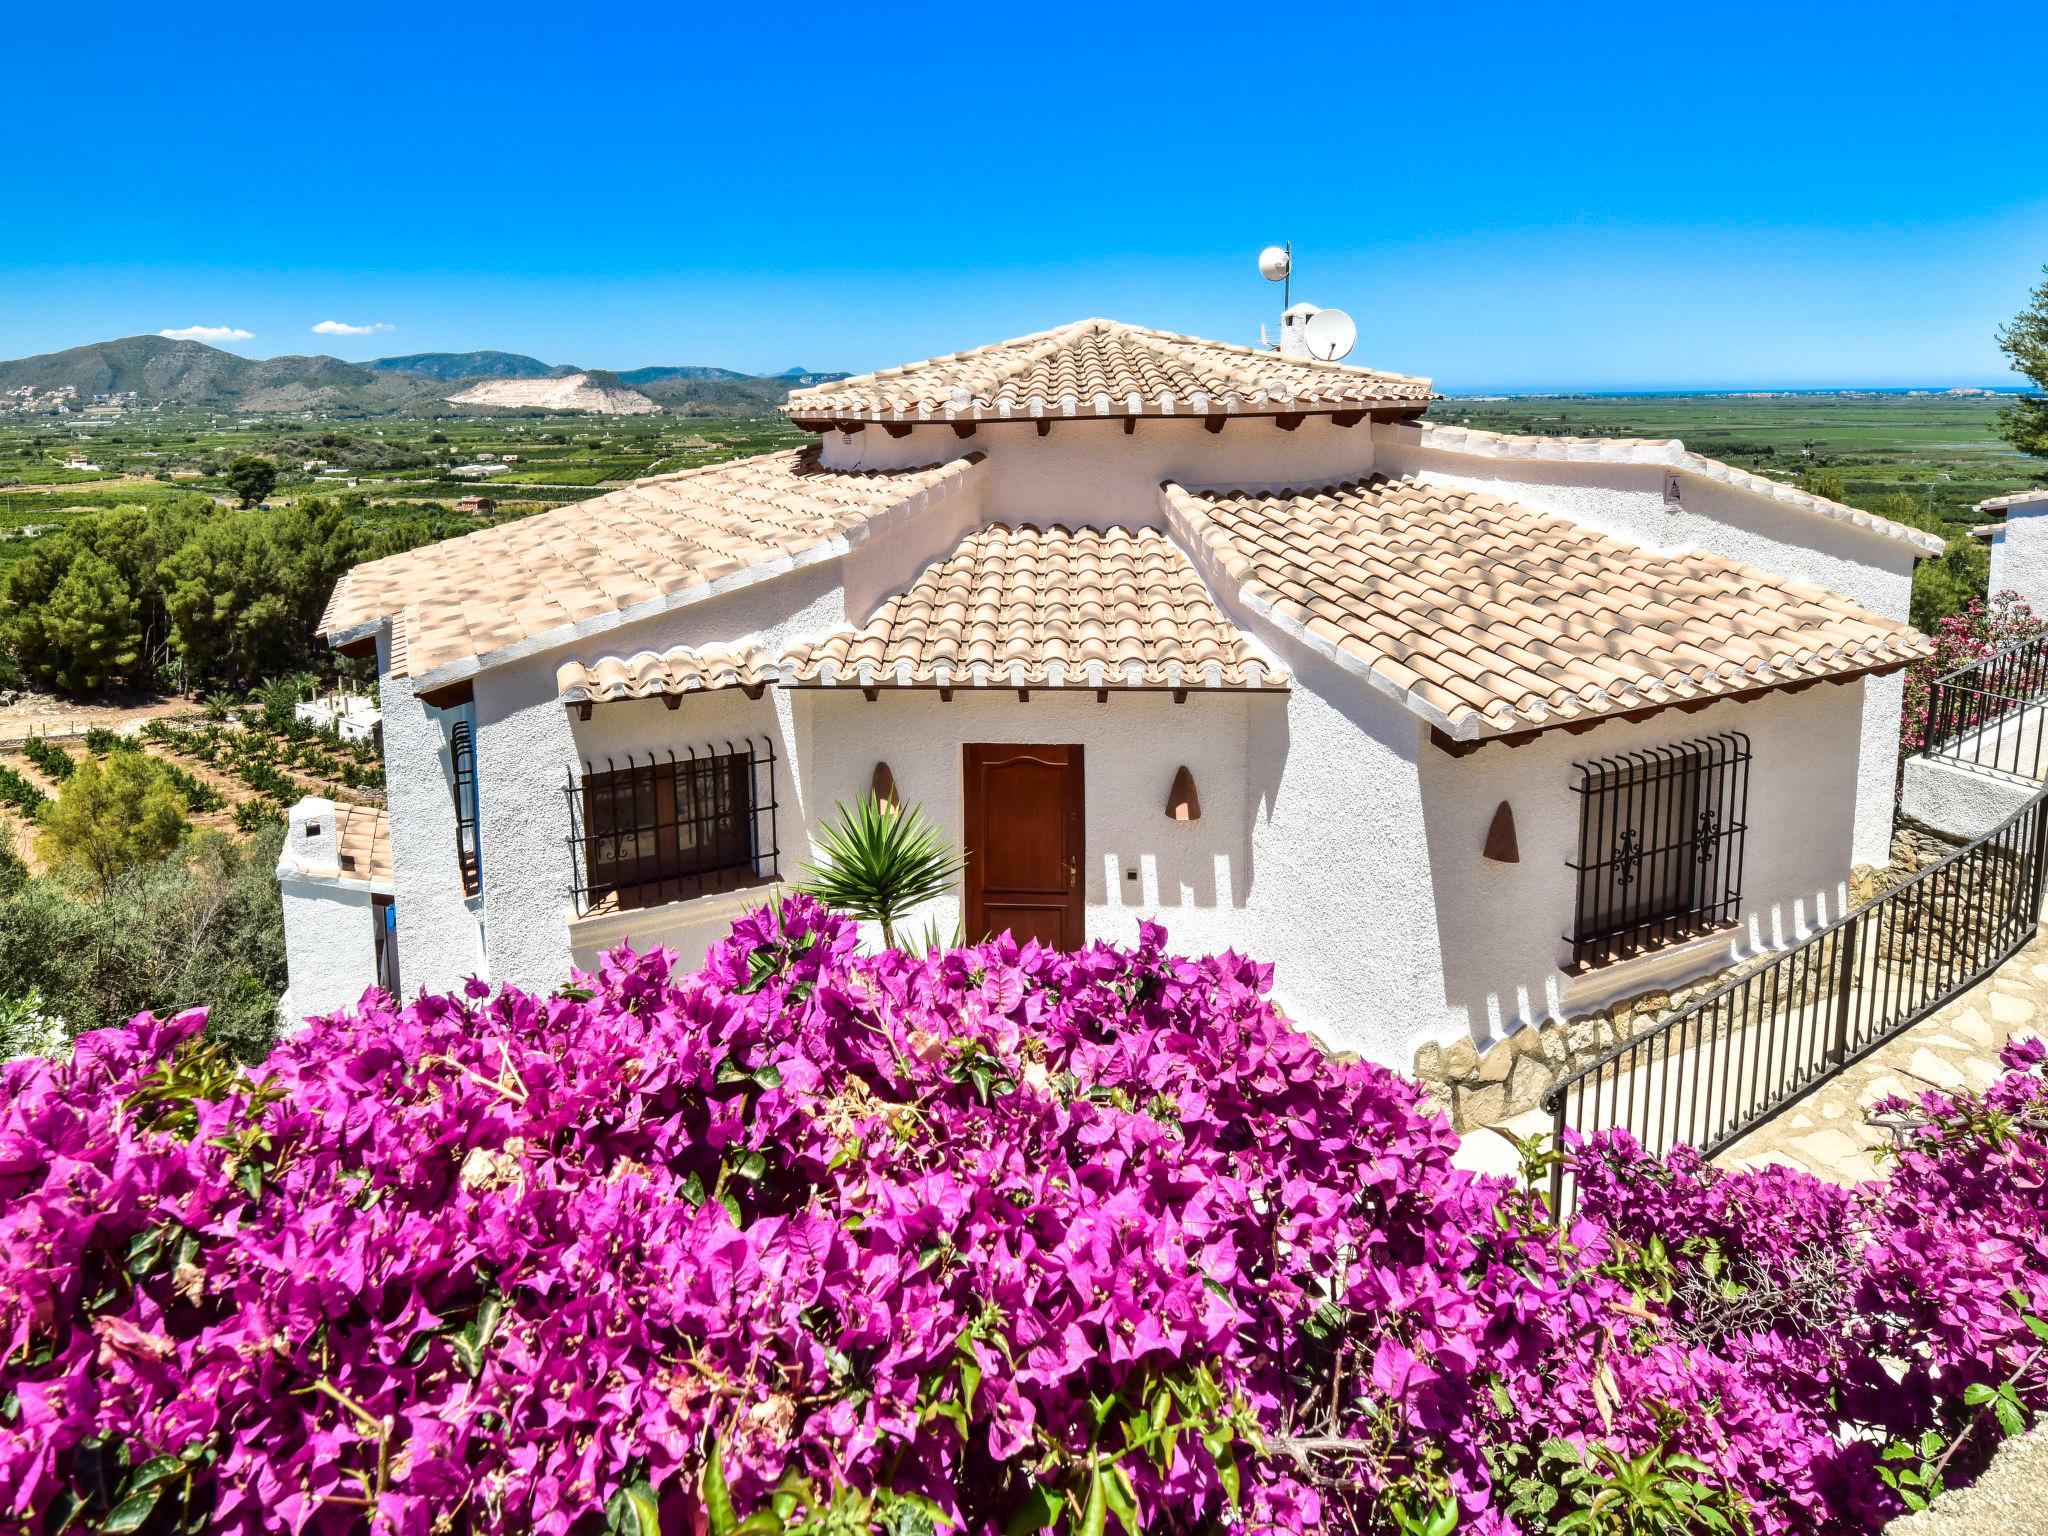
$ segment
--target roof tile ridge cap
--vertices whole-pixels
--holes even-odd
[[[815,453],[819,445],[815,443],[801,443],[789,447],[715,461],[637,479],[582,502],[567,503],[532,515],[537,518],[551,513],[578,510],[609,501],[646,486],[671,483],[703,476],[714,471],[730,471],[741,466],[758,464],[767,460]],[[500,523],[492,527],[514,526],[512,523]],[[490,532],[489,528],[471,532]],[[519,519],[514,522],[523,522],[529,519]]]
[[[1628,453],[1608,457],[1611,462],[1656,463],[1699,474],[1843,522],[1907,542],[1935,554],[1946,548],[1938,536],[1806,491],[1686,448],[1681,439],[1624,438],[1547,438],[1423,421],[1414,424],[1426,447],[1435,439],[1481,447],[1485,444],[1529,445],[1532,451],[1523,456],[1541,459],[1561,458],[1573,447],[1618,448]]]
[[[1680,444],[1680,467],[1774,499],[1812,510],[1830,518],[1900,538],[1936,553],[1944,552],[1947,544],[1937,535],[1770,478],[1692,450],[1685,450]]]
[[[1016,348],[1013,360],[995,370],[992,385],[986,393],[991,402],[1003,385],[1019,377],[1041,361],[1054,355],[1072,340],[1092,327],[1114,323],[1093,319],[1084,319],[1047,331],[1001,343],[992,344],[992,348]],[[982,396],[977,395],[975,403],[981,403]]]
[[[1052,341],[1080,328],[1100,322],[1082,320],[1015,337],[1001,339],[970,348],[895,365],[790,392],[783,408],[803,397],[828,393],[835,395],[854,392],[859,388],[871,386],[879,381],[900,378],[914,371],[945,364],[978,359],[984,355],[1011,349],[1021,349]],[[999,373],[998,377],[1008,377],[1009,373]]]
[[[1383,380],[1426,385],[1434,381],[1422,376],[1406,375],[1387,370],[1310,357],[1298,359],[1285,358],[1276,350],[1266,350],[1249,344],[1235,343],[1183,333],[1168,332],[1149,327],[1127,325],[1120,328],[1155,343],[1184,343],[1213,349],[1269,362],[1282,362],[1327,370],[1346,375],[1369,376]]]
[[[1508,433],[1450,423],[1431,422],[1425,419],[1412,424],[1424,439],[1439,438],[1469,443],[1482,448],[1487,444],[1527,446],[1534,451],[1525,456],[1544,458],[1561,458],[1569,449],[1577,447],[1614,448],[1633,452],[1648,450],[1653,454],[1649,459],[1637,458],[1634,462],[1662,462],[1667,459],[1675,465],[1687,452],[1681,439],[1602,437],[1550,437],[1519,433]]]

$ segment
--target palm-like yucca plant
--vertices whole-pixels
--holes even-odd
[[[966,863],[915,805],[898,809],[869,794],[852,808],[836,805],[837,817],[818,833],[823,858],[805,866],[806,876],[797,889],[848,915],[879,923],[885,946],[895,947],[894,923],[909,909],[945,893]]]

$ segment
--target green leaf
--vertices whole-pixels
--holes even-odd
[[[1105,1503],[1109,1513],[1113,1514],[1126,1536],[1143,1536],[1137,1505],[1135,1489],[1121,1466],[1112,1461],[1101,1481]]]
[[[685,1200],[694,1208],[702,1205],[705,1198],[705,1190],[701,1177],[693,1171],[683,1182],[680,1192]]]
[[[125,1493],[132,1494],[154,1486],[184,1471],[188,1463],[180,1457],[164,1455],[154,1458],[132,1471],[122,1485]]]
[[[1066,1502],[1060,1494],[1034,1484],[1017,1507],[1010,1512],[1003,1524],[1002,1536],[1028,1536],[1054,1527]]]
[[[1971,1383],[1964,1389],[1964,1404],[1971,1406],[1979,1406],[1992,1400],[1996,1395],[1995,1389],[1984,1383]]]
[[[555,997],[579,1003],[586,1003],[594,999],[596,995],[593,990],[575,985],[566,985],[556,990]]]
[[[2023,1320],[2026,1326],[2038,1340],[2048,1344],[2048,1320],[2031,1314],[2023,1315]]]
[[[2002,1430],[2009,1436],[2016,1436],[2023,1432],[2025,1425],[2025,1416],[2018,1404],[2009,1397],[2001,1393],[1994,1401],[1994,1414]]]
[[[778,1068],[771,1063],[756,1068],[750,1075],[753,1082],[764,1090],[772,1089],[781,1086],[782,1078]]]
[[[964,1408],[970,1416],[973,1412],[974,1400],[982,1380],[982,1371],[972,1352],[963,1348],[958,1368]]]
[[[1212,1452],[1220,1484],[1223,1488],[1233,1510],[1238,1509],[1240,1498],[1240,1476],[1234,1448],[1227,1444],[1220,1449]]]
[[[118,1503],[100,1526],[101,1531],[108,1533],[123,1533],[135,1531],[145,1523],[153,1512],[161,1497],[162,1487],[158,1483],[133,1494]]]
[[[1098,1462],[1092,1469],[1080,1523],[1076,1536],[1104,1536],[1106,1505],[1101,1466]]]
[[[734,1536],[738,1523],[728,1486],[722,1470],[722,1449],[714,1439],[704,1469],[701,1491],[707,1514],[709,1536]]]
[[[767,1173],[768,1165],[766,1157],[758,1151],[749,1151],[742,1156],[732,1170],[737,1177],[751,1181],[757,1181]]]
[[[644,1480],[618,1489],[606,1506],[607,1529],[622,1536],[661,1536],[657,1502],[650,1486]]]
[[[725,1191],[718,1197],[728,1212],[735,1227],[742,1225],[742,1209],[736,1195],[729,1191]]]

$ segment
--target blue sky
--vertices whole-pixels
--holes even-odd
[[[869,369],[1096,314],[1248,341],[1280,305],[1252,264],[1266,242],[1295,242],[1299,296],[1352,311],[1361,335],[1353,361],[1433,375],[1445,389],[2013,383],[1991,338],[2048,265],[2048,173],[2038,116],[2012,81],[2048,52],[2048,6],[2032,3],[1656,6],[920,7],[303,3],[113,4],[15,7],[8,23],[12,193],[0,234],[0,357],[191,325],[238,329],[247,356],[321,350],[345,357],[490,346],[593,367],[671,363]],[[315,335],[320,321],[389,328],[364,335]]]

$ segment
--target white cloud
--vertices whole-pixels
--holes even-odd
[[[253,333],[240,327],[195,325],[179,328],[167,328],[158,332],[161,336],[172,339],[182,339],[209,342],[236,341],[252,339]]]
[[[324,320],[313,325],[311,329],[315,334],[337,336],[362,336],[394,329],[390,324],[376,323],[365,325],[355,325],[335,320]]]

